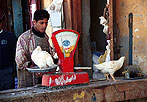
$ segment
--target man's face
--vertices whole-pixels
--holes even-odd
[[[38,20],[36,23],[36,20],[33,21],[35,30],[40,32],[43,33],[44,33],[48,24],[48,22],[47,18],[42,19],[44,20]]]

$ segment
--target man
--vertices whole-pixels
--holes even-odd
[[[33,27],[29,30],[25,32],[21,35],[19,37],[17,43],[16,51],[16,55],[15,59],[17,64],[18,86],[18,88],[27,87],[33,86],[33,79],[32,73],[28,72],[26,68],[30,68],[35,66],[35,65],[31,59],[31,55],[34,49],[38,46],[39,46],[44,50],[50,53],[51,52],[51,48],[48,41],[48,37],[45,32],[45,31],[47,27],[49,17],[49,13],[45,10],[36,10],[34,13]],[[42,79],[35,75],[35,84],[40,84]]]
[[[27,87],[33,86],[33,78],[32,73],[28,72],[26,68],[30,68],[35,66],[35,65],[31,59],[31,55],[34,49],[38,46],[39,46],[44,50],[50,53],[51,52],[51,48],[48,41],[48,37],[45,32],[48,22],[49,17],[49,13],[45,10],[36,10],[34,13],[33,27],[29,30],[25,32],[21,35],[19,37],[17,43],[16,51],[16,55],[15,59],[17,64],[18,84],[18,88]],[[39,81],[41,81],[39,77],[35,75],[35,84],[40,84],[41,82]]]
[[[4,14],[0,19],[0,90],[12,89],[15,88],[15,73],[14,75],[15,69],[16,69],[14,65],[15,65],[15,56],[16,42],[17,40],[16,36],[12,33],[5,31],[2,29],[2,22],[4,18]]]

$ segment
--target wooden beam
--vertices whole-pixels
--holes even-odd
[[[68,29],[72,29],[72,17],[71,10],[72,12],[71,8],[72,10],[71,5],[71,0],[64,0],[63,3],[64,19],[65,21],[65,28]]]
[[[113,45],[114,41],[113,34],[114,33],[113,30],[113,0],[109,0],[109,27],[110,41],[110,51],[111,49],[110,55],[110,59],[113,60],[114,58],[114,50]]]
[[[67,29],[71,29],[76,31],[80,33],[80,37],[77,48],[76,47],[75,57],[74,55],[75,59],[75,65],[79,64],[83,64],[82,48],[82,36],[81,32],[82,32],[81,15],[81,0],[64,0],[64,6],[63,8],[64,12],[65,24],[65,28]]]
[[[82,44],[83,46],[82,41],[82,31],[81,16],[81,0],[72,0],[73,9],[71,10],[73,10],[72,15],[73,19],[72,17],[73,25],[73,29],[80,33],[80,38],[78,43],[78,47],[76,48],[75,57],[75,65],[79,64],[83,65],[83,48]]]

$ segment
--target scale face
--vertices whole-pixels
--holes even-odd
[[[73,30],[65,29],[61,29],[63,30],[59,30],[53,33],[52,36],[52,41],[53,43],[59,58],[59,65],[62,71],[65,72],[73,72],[74,60],[73,61],[74,55],[76,48],[80,35],[79,33]]]
[[[55,35],[56,38],[59,45],[60,49],[62,52],[65,58],[66,57],[71,57],[71,54],[74,49],[78,38],[78,34],[77,34],[73,32],[65,31],[67,32],[61,32]]]

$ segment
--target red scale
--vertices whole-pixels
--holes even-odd
[[[62,71],[62,73],[58,74],[44,74],[42,78],[42,85],[45,86],[60,86],[65,85],[80,84],[89,83],[89,78],[88,73],[84,72],[74,72],[73,68],[74,66],[74,55],[77,45],[80,35],[79,33],[73,30],[66,29],[62,29],[57,31],[52,34],[52,41],[53,43],[59,58],[59,66]]]

